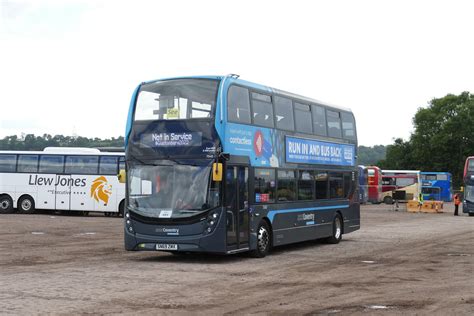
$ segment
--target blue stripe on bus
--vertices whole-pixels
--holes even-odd
[[[302,208],[295,209],[275,210],[270,210],[267,215],[271,223],[272,223],[275,215],[280,214],[310,211],[318,211],[334,209],[348,208],[350,206],[348,205],[337,205],[333,206],[324,206],[320,207]]]

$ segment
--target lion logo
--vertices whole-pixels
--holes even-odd
[[[93,198],[98,202],[100,200],[107,204],[109,198],[112,193],[112,185],[109,185],[106,178],[103,176],[101,176],[97,178],[92,182],[90,194],[92,198]]]

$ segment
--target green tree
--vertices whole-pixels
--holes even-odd
[[[369,166],[370,165],[374,165],[379,161],[385,159],[386,155],[386,146],[382,145],[376,145],[372,147],[362,146],[362,145],[358,147],[358,164],[363,165]]]
[[[413,119],[414,131],[409,140],[405,142],[399,138],[395,140],[394,144],[388,146],[386,159],[379,163],[383,168],[398,169],[413,169],[425,171],[447,171],[453,174],[453,183],[455,187],[461,185],[462,179],[463,165],[467,156],[474,155],[474,96],[468,92],[464,92],[459,95],[450,94],[440,99],[433,99],[426,108],[419,108]]]
[[[75,137],[59,135],[52,136],[48,134],[44,134],[43,136],[36,136],[32,134],[29,134],[20,139],[15,135],[6,137],[0,140],[0,150],[37,150],[41,151],[47,147],[86,147],[103,148],[107,147],[124,148],[124,137],[112,138],[103,140],[98,138]]]

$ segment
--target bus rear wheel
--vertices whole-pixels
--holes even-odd
[[[342,237],[342,220],[340,215],[338,214],[334,217],[333,224],[333,229],[332,236],[326,239],[327,242],[331,244],[337,244],[341,241]]]
[[[18,209],[21,213],[28,214],[34,213],[35,209],[35,206],[34,201],[31,197],[27,196],[22,196],[18,202]]]
[[[262,258],[266,256],[269,252],[271,247],[271,235],[269,227],[266,221],[261,221],[258,227],[257,232],[257,247],[256,249],[251,251],[250,255],[255,258]]]
[[[1,196],[0,197],[0,214],[7,214],[12,212],[13,208],[13,202],[11,198],[7,195],[3,195]]]
[[[393,204],[393,200],[392,197],[388,196],[386,196],[383,201],[385,204],[389,204],[389,205]]]

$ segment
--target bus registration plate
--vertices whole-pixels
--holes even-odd
[[[156,250],[178,250],[178,245],[176,244],[156,244]]]

